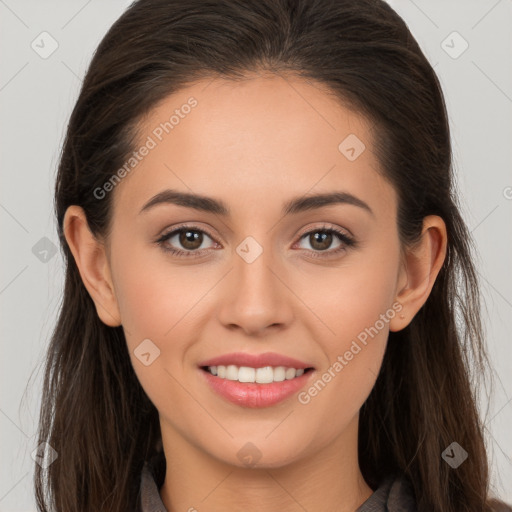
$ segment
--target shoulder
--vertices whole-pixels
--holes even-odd
[[[391,475],[384,479],[371,496],[358,508],[356,512],[417,512],[417,506],[412,486],[409,480],[402,474]]]
[[[493,512],[512,512],[512,506],[504,502],[494,498],[490,498],[487,503]]]
[[[164,481],[166,465],[164,454],[161,452],[153,456],[150,460],[145,462],[141,474],[139,500],[137,512],[167,512],[160,496],[159,490]]]
[[[419,512],[418,506],[416,500],[413,487],[409,479],[403,473],[386,477],[374,492],[355,512]],[[488,500],[487,504],[492,512],[512,512],[511,506],[497,499],[492,498]]]

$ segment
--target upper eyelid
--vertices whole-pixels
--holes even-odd
[[[304,230],[300,232],[299,237],[302,238],[303,236],[312,232],[325,230],[326,231],[335,231],[333,232],[339,231],[349,238],[354,238],[353,234],[346,228],[337,227],[329,223],[325,223],[321,226],[317,227],[311,227]]]
[[[197,231],[202,232],[209,236],[212,240],[216,240],[216,237],[214,236],[207,229],[197,226],[184,224],[186,225],[179,225],[168,230],[164,230],[162,234],[157,238],[160,240],[163,238],[169,238],[172,234],[173,236],[182,231],[186,230]]]

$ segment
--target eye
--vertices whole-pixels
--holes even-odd
[[[161,236],[156,242],[163,250],[179,256],[192,257],[203,255],[208,248],[202,247],[205,237],[212,240],[212,237],[202,229],[195,226],[181,226]],[[175,248],[175,245],[181,246],[184,249]]]
[[[356,242],[350,235],[336,228],[328,226],[323,226],[323,227],[311,230],[302,235],[300,239],[301,241],[304,239],[309,243],[313,250],[311,256],[316,257],[325,257],[345,251],[350,247],[355,246]],[[337,239],[339,245],[333,250],[328,250]],[[318,253],[326,253],[325,255]]]
[[[180,226],[161,236],[156,242],[164,251],[180,257],[200,257],[214,247],[219,245],[206,231],[196,226]],[[348,234],[334,227],[325,225],[309,231],[301,235],[299,242],[304,239],[311,245],[310,256],[324,258],[339,254],[356,245],[356,241]],[[207,237],[215,243],[209,247],[202,247]],[[328,250],[337,239],[339,245],[333,250]]]

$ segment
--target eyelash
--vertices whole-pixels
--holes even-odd
[[[213,240],[215,239],[209,232],[196,226],[184,225],[176,228],[160,237],[156,242],[164,251],[179,257],[201,257],[204,251],[209,251],[210,249],[187,251],[172,248],[164,243],[175,235],[185,231],[199,232],[207,235]],[[334,250],[316,251],[312,251],[311,257],[318,258],[326,258],[345,251],[349,248],[356,246],[356,241],[345,233],[331,226],[324,226],[305,232],[299,237],[299,241],[308,235],[319,232],[326,233],[334,233],[343,245]]]

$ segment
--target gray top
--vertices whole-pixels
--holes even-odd
[[[411,486],[407,479],[402,475],[388,476],[378,487],[374,492],[355,512],[417,512],[416,504]],[[159,494],[159,490],[164,481],[165,473],[165,459],[162,451],[145,463],[141,474],[140,497],[140,501],[138,505],[138,512],[167,512]]]

